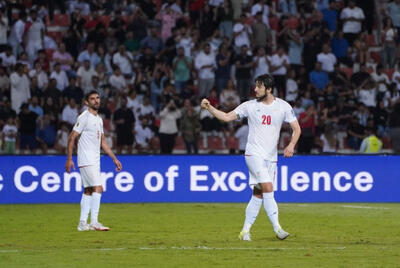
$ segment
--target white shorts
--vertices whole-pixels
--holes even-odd
[[[80,170],[82,183],[84,188],[88,187],[97,186],[101,186],[102,184],[101,176],[100,171],[100,166],[98,165],[91,165],[87,166],[84,166],[79,168]]]
[[[263,159],[257,156],[245,156],[245,160],[249,171],[249,184],[253,190],[254,186],[255,187],[261,190],[260,183],[265,183],[269,182],[274,184],[276,180],[277,172],[277,161],[271,161]]]

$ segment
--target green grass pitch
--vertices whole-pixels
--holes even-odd
[[[279,204],[281,225],[293,235],[284,241],[280,241],[275,238],[264,210],[261,210],[258,218],[252,229],[252,242],[239,241],[237,237],[243,223],[246,204],[185,203],[179,204],[165,203],[161,204],[102,204],[99,220],[112,229],[108,232],[80,232],[76,231],[79,214],[79,204],[27,205],[0,205],[0,267],[182,267],[387,267],[400,267],[400,204],[347,204],[341,203],[319,204]]]

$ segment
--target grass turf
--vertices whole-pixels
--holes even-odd
[[[280,222],[292,235],[283,242],[276,239],[263,209],[252,229],[252,242],[238,241],[237,236],[242,226],[246,204],[224,204],[206,203],[165,204],[102,204],[99,220],[112,229],[108,232],[77,232],[76,227],[79,214],[79,204],[25,205],[0,205],[0,267],[182,267],[353,267],[400,267],[400,204],[279,204],[280,212]]]

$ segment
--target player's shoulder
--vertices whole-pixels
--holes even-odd
[[[88,110],[83,111],[78,117],[78,120],[84,120],[88,118],[89,114]]]
[[[276,97],[275,98],[277,102],[280,106],[292,108],[290,104],[286,101],[280,98]]]

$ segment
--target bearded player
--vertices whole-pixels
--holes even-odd
[[[293,131],[292,137],[290,143],[284,150],[284,156],[289,157],[293,156],[295,146],[301,134],[301,130],[292,108],[287,102],[274,96],[272,92],[274,85],[274,78],[267,74],[256,77],[255,88],[256,99],[244,102],[234,110],[228,113],[219,110],[212,106],[207,99],[203,99],[201,103],[201,107],[208,110],[211,114],[221,121],[228,122],[239,119],[248,118],[249,132],[245,155],[245,159],[249,172],[249,183],[253,190],[252,197],[249,202],[246,209],[246,215],[243,228],[239,235],[240,240],[251,241],[250,230],[258,215],[260,208],[263,205],[275,233],[278,238],[282,240],[288,237],[289,233],[283,230],[279,223],[278,214],[278,207],[274,197],[274,193],[273,184],[276,179],[277,161],[277,146],[282,123],[285,122],[289,123]]]
[[[100,146],[112,159],[118,172],[122,169],[122,165],[111,150],[104,136],[102,119],[98,113],[100,105],[100,99],[99,94],[95,91],[91,91],[85,97],[85,104],[89,107],[78,118],[76,123],[68,138],[67,159],[65,166],[66,172],[70,172],[71,168],[75,169],[74,163],[72,159],[72,155],[75,142],[75,139],[79,136],[77,155],[78,159],[78,165],[81,175],[84,191],[81,201],[81,208],[80,221],[77,227],[78,231],[86,231],[91,230],[104,231],[108,231],[109,228],[98,222],[98,217],[101,197],[103,190],[100,172]],[[86,221],[90,212],[91,219],[90,226]]]

